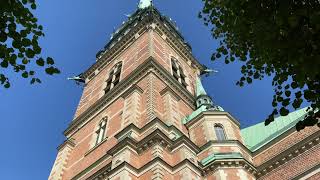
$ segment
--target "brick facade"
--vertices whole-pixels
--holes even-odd
[[[100,55],[95,65],[89,68],[81,77],[85,79],[84,90],[73,120],[65,132],[67,140],[60,148],[49,178],[53,180],[86,179],[110,179],[114,180],[131,179],[208,179],[241,179],[245,180],[260,179],[291,179],[306,172],[311,172],[302,176],[317,179],[319,172],[309,170],[318,165],[320,161],[319,146],[319,130],[314,127],[301,132],[295,132],[289,133],[278,141],[267,145],[257,152],[252,152],[245,146],[241,135],[239,122],[227,112],[203,112],[192,121],[186,124],[182,124],[182,119],[196,110],[195,103],[196,80],[203,68],[192,55],[190,49],[169,20],[163,18],[157,10],[152,7],[142,10],[138,10],[118,33],[104,53]],[[112,69],[118,62],[122,62],[120,82],[109,91],[105,93],[106,83]],[[182,68],[187,86],[186,88],[172,76],[172,59],[177,60]],[[226,141],[218,141],[213,129],[216,124],[222,125],[226,137]],[[99,135],[99,124],[103,119],[107,122],[102,142],[96,143]],[[289,153],[295,153],[288,158]]]

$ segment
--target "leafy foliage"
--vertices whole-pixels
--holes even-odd
[[[259,1],[253,0],[203,0],[204,4],[203,10],[199,14],[199,18],[204,19],[204,24],[211,27],[213,37],[220,40],[220,45],[212,56],[212,60],[224,58],[226,65],[235,60],[245,62],[241,69],[242,76],[236,84],[240,86],[251,83],[255,80],[264,78],[266,76],[273,76],[274,95],[272,105],[274,109],[270,116],[266,119],[265,124],[267,125],[274,121],[274,116],[278,115],[285,116],[289,114],[289,105],[296,109],[300,108],[303,101],[308,101],[311,105],[308,109],[308,114],[303,121],[298,122],[296,126],[297,130],[303,129],[307,126],[313,126],[317,124],[320,128],[319,120],[320,114],[320,81],[320,0],[263,0]]]
[[[39,66],[45,69],[45,72],[50,75],[61,73],[54,65],[54,60],[49,57],[45,60],[37,55],[40,55],[42,50],[38,43],[39,37],[44,36],[42,26],[37,24],[37,18],[31,13],[29,8],[36,9],[36,5],[35,0],[0,0],[0,16],[1,14],[0,23],[0,68],[4,69],[8,69],[12,67],[14,72],[21,74],[21,78],[30,78],[30,84],[41,83],[41,80],[35,76],[36,72],[33,70],[29,70],[30,65],[35,62]],[[0,72],[0,83],[3,87],[8,88],[11,86],[8,78],[3,72]]]

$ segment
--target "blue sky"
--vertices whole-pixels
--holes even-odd
[[[52,77],[40,75],[43,81],[42,85],[30,86],[27,81],[14,77],[14,74],[10,74],[12,86],[9,90],[0,89],[0,110],[1,118],[0,134],[2,138],[0,153],[0,179],[18,180],[23,179],[42,180],[48,177],[57,152],[56,147],[64,141],[62,133],[67,127],[72,118],[81,95],[82,88],[71,81],[67,81],[67,77],[79,74],[95,62],[95,55],[107,42],[115,28],[119,27],[126,18],[125,14],[129,14],[135,11],[138,0],[94,0],[88,1],[82,0],[76,1],[56,0],[54,1],[38,1],[38,8],[35,13],[44,28],[46,36],[40,40],[43,48],[43,55],[53,57],[63,74]],[[202,1],[196,0],[156,0],[155,5],[161,12],[176,21],[181,32],[192,47],[194,55],[200,62],[220,72],[203,80],[208,93],[214,97],[214,101],[239,120],[244,127],[257,123],[265,119],[272,109],[271,102],[273,93],[270,79],[256,82],[252,85],[241,88],[235,85],[240,76],[240,64],[235,63],[227,66],[222,62],[210,62],[211,54],[217,45],[217,41],[212,38],[208,29],[197,16],[202,7]]]

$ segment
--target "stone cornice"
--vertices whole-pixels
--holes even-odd
[[[228,144],[235,144],[239,146],[248,154],[252,156],[252,152],[244,145],[239,141],[237,140],[230,140],[222,141],[224,142],[211,140],[207,142],[207,143],[200,147],[201,151],[202,151],[211,146],[212,145],[220,145],[222,146]]]
[[[119,142],[107,152],[108,154],[112,155],[118,152],[125,147],[130,147],[136,151],[136,152],[140,153],[148,149],[155,144],[159,144],[170,151],[176,147],[182,144],[186,145],[195,152],[198,153],[200,150],[188,137],[184,136],[184,135],[175,140],[172,140],[160,130],[156,129],[151,133],[138,142],[130,137],[126,137]]]
[[[142,89],[137,85],[136,84],[132,85],[125,93],[123,93],[121,97],[125,99],[126,98],[134,92],[136,91],[140,93],[141,94],[144,92],[143,89]]]
[[[141,128],[138,127],[132,123],[130,124],[119,132],[114,136],[115,138],[119,139],[124,135],[132,130],[136,131],[141,134],[142,133],[146,130],[153,126],[153,125],[158,124],[163,127],[167,130],[169,131],[174,130],[174,131],[179,133],[180,135],[183,134],[181,131],[174,126],[171,125],[171,126],[166,125],[163,121],[158,118],[156,118],[154,119],[146,124],[146,125]]]
[[[112,158],[111,157],[110,155],[106,154],[100,158],[88,167],[79,173],[70,180],[76,180],[80,178],[93,169],[98,165],[105,160],[108,160],[108,158]],[[111,162],[110,163],[99,170],[94,174],[98,173],[100,174],[105,172],[106,171],[111,169]],[[111,159],[110,160],[111,161]]]
[[[274,157],[266,162],[257,167],[257,171],[258,169],[257,177],[261,177],[265,175],[287,162],[296,157],[320,143],[320,131],[319,131],[306,138],[289,148]]]
[[[170,93],[172,96],[173,94],[173,96],[177,101],[181,99],[179,96],[180,95],[176,95],[178,94],[174,92],[170,87],[167,87],[163,89],[160,93],[161,96],[162,94],[162,96],[168,93]]]
[[[130,164],[125,161],[123,162],[113,169],[99,174],[100,173],[97,173],[88,178],[88,180],[103,180],[103,179],[111,176],[120,170],[126,167],[133,171],[136,175],[140,176],[142,172],[158,163],[159,163],[172,171],[174,171],[185,165],[188,165],[192,167],[201,174],[201,170],[195,165],[190,161],[186,159],[174,166],[169,165],[168,163],[159,157],[157,157],[155,158],[146,164],[142,167],[138,169],[134,167]]]
[[[68,145],[72,147],[76,146],[75,145],[75,144],[72,139],[69,139],[65,140],[62,144],[57,147],[58,152],[59,151],[66,146],[68,146]]]
[[[187,123],[185,124],[188,128],[192,126],[192,125],[196,123],[204,117],[207,116],[218,116],[225,115],[230,119],[231,119],[233,123],[239,127],[240,127],[240,125],[239,121],[234,118],[231,114],[227,112],[213,111],[205,111],[207,112],[202,112],[198,115],[192,120],[191,120]]]
[[[140,65],[128,76],[125,79],[121,80],[119,84],[109,92],[102,97],[98,100],[85,111],[72,121],[68,128],[64,131],[64,135],[67,136],[83,123],[100,110],[108,104],[112,103],[112,101],[122,93],[126,94],[127,88],[133,85],[135,80],[136,82],[140,77],[149,72],[153,72],[158,75],[159,78],[164,79],[164,81],[168,83],[168,85],[182,96],[183,96],[187,103],[192,108],[194,108],[194,100],[195,102],[194,96],[179,83],[174,79],[170,73],[155,60],[151,57]],[[135,89],[134,87],[130,90]]]
[[[209,175],[209,174],[213,172],[219,168],[228,168],[237,167],[241,167],[248,171],[251,174],[255,176],[255,175],[257,172],[255,167],[250,162],[243,158],[239,159],[240,158],[229,158],[231,159],[227,159],[215,160],[208,164],[208,165],[201,167],[203,176]]]

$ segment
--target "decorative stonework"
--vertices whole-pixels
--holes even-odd
[[[51,180],[62,180],[63,173],[65,172],[68,159],[70,154],[72,150],[75,145],[72,141],[73,140],[67,140],[58,148],[59,150],[57,157],[54,163],[53,167],[51,171],[48,179]]]
[[[149,74],[148,79],[146,94],[147,96],[147,118],[149,121],[153,120],[156,116],[155,108],[156,106],[155,89],[155,84],[154,86],[155,80],[154,82],[155,78],[153,74]]]
[[[153,175],[151,177],[152,180],[163,180],[164,175],[164,171],[162,167],[160,165],[156,165],[153,169],[152,167],[152,171]]]
[[[165,107],[165,120],[168,125],[174,125],[178,127],[181,127],[180,119],[181,119],[179,114],[178,111],[178,104],[179,98],[177,98],[177,95],[173,93],[172,94],[170,90],[166,90],[170,88],[166,88],[165,91],[160,92],[160,94],[163,94],[164,103]]]
[[[125,102],[122,119],[122,123],[121,127],[123,128],[127,126],[132,123],[137,125],[141,114],[140,107],[141,109],[141,96],[142,90],[136,89],[137,90],[133,90],[133,92],[129,95],[125,97]]]
[[[162,147],[159,145],[155,145],[153,148],[152,155],[154,158],[159,157],[163,158],[163,147]]]

